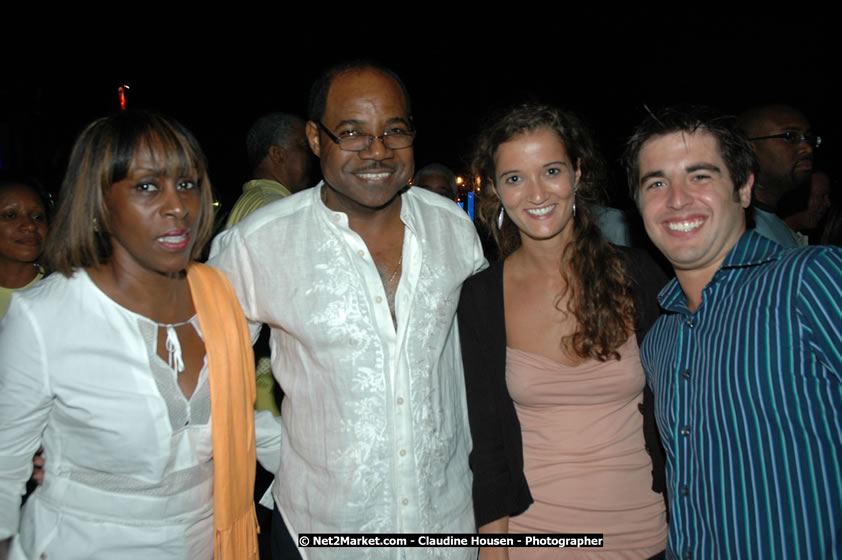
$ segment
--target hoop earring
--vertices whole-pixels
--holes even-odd
[[[503,206],[501,205],[500,211],[498,215],[497,221],[497,225],[499,230],[502,230],[502,227],[504,219],[504,215],[505,211]]]

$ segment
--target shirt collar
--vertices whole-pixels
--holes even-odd
[[[291,194],[289,190],[284,186],[276,181],[269,179],[253,179],[243,184],[243,191],[246,192],[256,190],[262,190],[280,195],[284,197]]]
[[[329,222],[341,224],[347,228],[348,226],[348,216],[343,212],[333,211],[324,204],[322,192],[326,187],[323,179],[312,189],[316,207]],[[399,195],[401,199],[401,205],[400,220],[415,234],[415,227],[414,214],[413,210],[416,203],[409,193],[413,190],[411,188],[406,190]]]
[[[710,282],[709,285],[718,281],[723,275],[723,270],[755,266],[775,259],[782,249],[780,245],[750,229],[744,233],[730,251]],[[664,309],[671,311],[687,311],[686,298],[677,279],[672,279],[661,291],[658,296],[659,302]]]
[[[749,230],[744,233],[726,257],[719,270],[724,269],[758,265],[773,260],[782,249],[780,245],[753,230]]]

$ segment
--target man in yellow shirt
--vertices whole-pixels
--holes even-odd
[[[226,229],[231,227],[253,211],[269,203],[311,186],[310,175],[313,159],[304,131],[304,120],[294,115],[278,112],[262,115],[251,127],[247,136],[247,147],[249,163],[252,170],[252,179],[243,185],[243,193],[233,207],[226,223]]]

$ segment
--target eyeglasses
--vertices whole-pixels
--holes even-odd
[[[387,149],[393,150],[404,149],[412,146],[415,138],[415,130],[395,129],[385,132],[380,136],[360,133],[353,131],[344,132],[342,137],[335,136],[320,120],[317,123],[321,130],[344,151],[357,152],[368,150],[371,146],[375,139],[379,139]]]
[[[769,139],[784,139],[788,144],[796,145],[805,142],[814,149],[820,147],[822,138],[812,133],[803,134],[795,132],[787,131],[779,134],[749,138],[750,141]]]

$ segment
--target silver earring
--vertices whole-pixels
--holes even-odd
[[[573,196],[574,198],[572,208],[572,216],[575,217],[576,213],[576,202],[575,198],[577,190],[575,187],[573,190]]]
[[[498,229],[502,231],[502,227],[504,218],[504,207],[501,206],[500,212],[499,212],[497,220]]]

